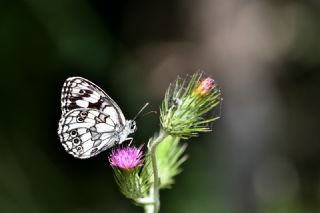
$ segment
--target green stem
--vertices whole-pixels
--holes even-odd
[[[150,145],[150,150],[151,160],[153,172],[153,176],[154,180],[153,183],[153,187],[150,191],[150,195],[153,199],[154,201],[153,206],[146,206],[145,208],[146,212],[151,213],[158,213],[160,208],[160,198],[159,194],[160,184],[159,186],[160,181],[159,178],[157,161],[156,156],[156,149],[158,144],[163,141],[163,140],[167,135],[164,130],[160,130],[159,135],[154,139]]]

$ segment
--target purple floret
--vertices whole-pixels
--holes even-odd
[[[139,148],[127,146],[128,147],[121,147],[113,149],[111,154],[109,157],[109,161],[111,165],[111,166],[118,167],[122,169],[129,170],[138,166],[142,166],[143,165],[141,157],[142,157],[143,153],[140,149],[141,147]]]

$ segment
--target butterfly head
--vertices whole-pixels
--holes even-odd
[[[134,120],[131,120],[127,121],[127,127],[129,134],[134,133],[137,129],[136,122]]]

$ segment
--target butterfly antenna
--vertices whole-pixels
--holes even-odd
[[[139,111],[133,119],[134,120],[136,120],[140,114],[149,104],[148,101]]]
[[[137,120],[141,118],[147,116],[145,115],[153,114],[151,113],[157,114],[157,111],[150,111],[148,112],[143,114],[143,115],[136,117],[135,121],[136,120]]]
[[[150,111],[148,112],[143,114],[141,117],[145,117],[146,115],[153,114],[151,113],[157,114],[157,111]]]

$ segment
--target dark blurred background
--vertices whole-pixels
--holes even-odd
[[[3,0],[0,9],[1,122],[0,137],[0,212],[30,212],[34,213],[49,212],[143,212],[140,208],[133,205],[120,194],[113,179],[112,172],[107,160],[107,152],[88,160],[77,160],[63,150],[56,133],[60,112],[60,91],[65,78],[76,75],[87,78],[99,85],[120,105],[127,118],[131,118],[147,101],[151,103],[149,110],[158,110],[166,88],[178,75],[191,74],[200,69],[219,83],[223,92],[222,119],[215,124],[214,132],[189,141],[188,154],[190,158],[184,165],[184,171],[177,178],[173,189],[161,192],[161,212],[176,213],[252,213],[320,213],[320,100],[320,12],[320,0],[297,1],[293,0],[274,1],[266,0],[157,0],[127,1],[91,0],[30,0],[18,1]],[[148,116],[138,121],[138,131],[134,136],[137,143],[146,142],[159,127],[158,116]]]

